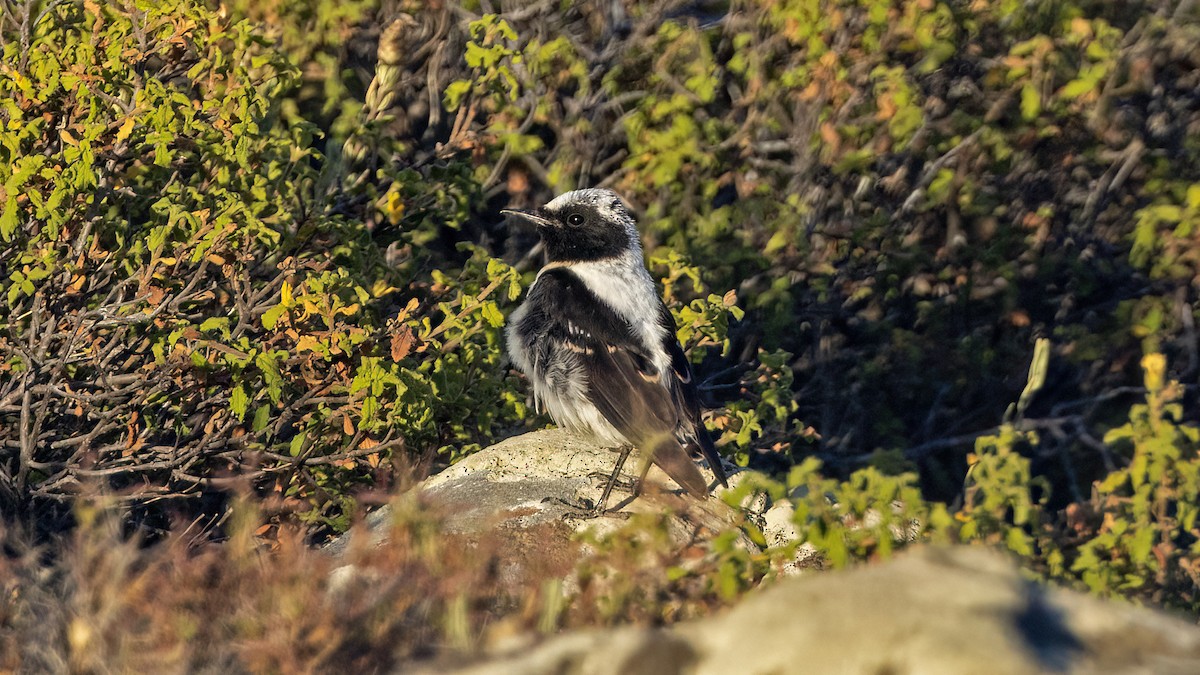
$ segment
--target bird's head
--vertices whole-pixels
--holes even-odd
[[[547,260],[552,262],[587,261],[617,258],[633,253],[640,259],[641,247],[635,220],[626,208],[621,198],[613,191],[606,189],[583,189],[564,193],[540,208],[529,210],[504,209],[501,213],[528,221],[536,226],[544,244]]]

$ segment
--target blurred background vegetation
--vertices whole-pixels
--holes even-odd
[[[640,217],[650,259],[714,409],[709,421],[727,457],[766,473],[755,489],[798,500],[797,527],[836,562],[888,553],[895,523],[921,522],[914,536],[1000,542],[1047,576],[1196,611],[1200,608],[1197,304],[1200,245],[1200,9],[1192,1],[837,0],[417,2],[413,0],[2,1],[0,50],[0,510],[42,538],[71,528],[77,496],[100,485],[126,507],[125,528],[164,533],[176,522],[220,522],[233,491],[252,497],[265,523],[301,523],[311,539],[346,528],[356,507],[490,442],[548,423],[527,408],[525,390],[501,353],[500,327],[540,263],[534,233],[508,228],[497,209],[535,205],[571,188],[605,186],[621,192]],[[847,529],[848,515],[904,507],[876,529]]]

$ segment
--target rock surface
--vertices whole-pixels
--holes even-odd
[[[785,580],[757,592],[726,612],[666,629],[632,627],[565,634],[518,654],[497,656],[484,663],[458,671],[464,675],[520,674],[656,674],[797,673],[994,675],[1048,673],[1107,674],[1179,674],[1200,672],[1200,628],[1162,613],[1029,582],[1007,556],[979,547],[922,547],[907,552],[888,563]]]
[[[615,489],[609,499],[610,514],[592,519],[587,509],[598,500],[618,457],[617,451],[560,429],[547,429],[511,438],[467,457],[421,483],[417,489],[446,518],[446,531],[465,536],[501,533],[506,580],[518,585],[527,570],[561,569],[565,575],[577,558],[579,547],[572,537],[583,528],[598,532],[618,527],[626,521],[622,514],[668,509],[673,512],[671,530],[679,542],[690,540],[698,528],[721,529],[732,521],[736,512],[715,497],[702,502],[683,495],[683,491],[656,466],[648,472],[646,493],[633,500],[627,487]],[[342,556],[354,536],[380,537],[391,517],[390,507],[384,506],[371,513],[364,524],[325,546],[331,554]],[[629,457],[622,475],[636,477],[642,459],[635,453]],[[706,467],[700,469],[712,484],[715,479]]]
[[[466,530],[494,524],[495,514],[500,513],[513,520],[513,525],[524,526],[560,520],[580,514],[580,506],[588,507],[598,501],[618,458],[618,453],[591,440],[560,429],[547,429],[508,439],[468,457],[426,480],[420,489],[435,502],[461,504],[465,510],[456,512],[455,523]],[[614,512],[633,512],[651,510],[658,497],[673,501],[683,491],[657,467],[652,467],[647,477],[647,496],[632,500],[628,489],[614,489],[607,507]],[[624,465],[623,477],[636,476],[642,460],[635,452]],[[711,485],[715,479],[707,469],[701,468]]]

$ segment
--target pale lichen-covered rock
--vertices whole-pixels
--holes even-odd
[[[573,536],[584,529],[600,534],[625,522],[624,513],[668,510],[672,513],[669,531],[678,542],[690,541],[701,527],[716,532],[732,524],[737,512],[714,496],[702,502],[689,497],[656,466],[648,472],[646,493],[633,500],[627,488],[614,490],[607,505],[613,513],[592,519],[585,509],[597,501],[618,457],[617,451],[565,430],[547,429],[511,438],[471,455],[420,483],[416,489],[445,519],[443,526],[449,532],[461,535],[502,533],[504,576],[516,584],[535,556],[540,570],[545,570],[546,556],[558,558],[556,567],[567,570],[581,551]],[[341,556],[354,536],[382,537],[392,513],[387,505],[368,515],[364,524],[330,543],[325,550]],[[642,462],[636,452],[626,461],[624,477],[635,476]],[[701,472],[713,482],[712,473],[703,467]]]
[[[467,675],[488,675],[500,673],[606,675],[641,673],[706,675],[800,673],[971,675],[1022,675],[1042,673],[1107,674],[1183,674],[1200,672],[1200,627],[1162,613],[1027,581],[1010,557],[979,547],[919,547],[887,563],[784,580],[751,595],[726,612],[666,629],[630,628],[574,633],[552,638],[536,648],[501,656],[457,672]]]

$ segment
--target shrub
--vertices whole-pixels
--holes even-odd
[[[68,500],[94,478],[139,502],[199,494],[248,475],[286,511],[299,511],[307,519],[343,528],[354,487],[388,476],[392,450],[463,452],[494,433],[491,420],[518,420],[523,404],[500,370],[498,302],[511,301],[518,289],[514,271],[477,253],[461,262],[461,272],[412,279],[412,270],[392,267],[361,221],[329,213],[321,157],[311,143],[320,130],[280,112],[297,82],[298,70],[246,22],[227,22],[200,3],[182,0],[145,7],[56,3],[35,14],[5,46],[2,158],[5,211],[0,221],[0,257],[5,261],[0,326],[0,432],[8,449],[0,489],[7,514],[30,500]]]
[[[1161,354],[1148,354],[1141,360],[1145,375],[1146,402],[1132,406],[1127,423],[1109,430],[1105,437],[1129,461],[1127,466],[1112,473],[1096,484],[1091,501],[1074,509],[1072,521],[1073,535],[1082,539],[1070,568],[1093,591],[1108,595],[1122,593],[1195,613],[1200,611],[1200,576],[1196,567],[1200,559],[1200,529],[1196,524],[1200,493],[1200,427],[1183,422],[1181,383],[1165,379],[1166,362]]]
[[[1040,440],[1023,419],[1004,423],[997,434],[979,438],[959,509],[925,499],[912,472],[888,475],[873,467],[857,470],[845,481],[823,477],[819,461],[812,458],[794,468],[785,483],[756,475],[725,496],[730,504],[741,504],[756,492],[792,503],[797,539],[763,555],[774,564],[793,556],[798,544],[808,542],[823,561],[838,567],[866,558],[887,557],[895,547],[918,541],[949,541],[1002,546],[1020,557],[1030,571],[1108,596],[1121,595],[1193,613],[1200,612],[1197,596],[1200,586],[1195,570],[1200,549],[1200,530],[1197,526],[1200,427],[1181,421],[1181,383],[1165,379],[1166,359],[1153,352],[1142,359],[1147,402],[1131,406],[1128,422],[1110,429],[1104,438],[1125,455],[1129,464],[1094,483],[1091,497],[1056,511],[1048,508],[1050,484],[1032,473],[1029,455],[1037,451]]]

